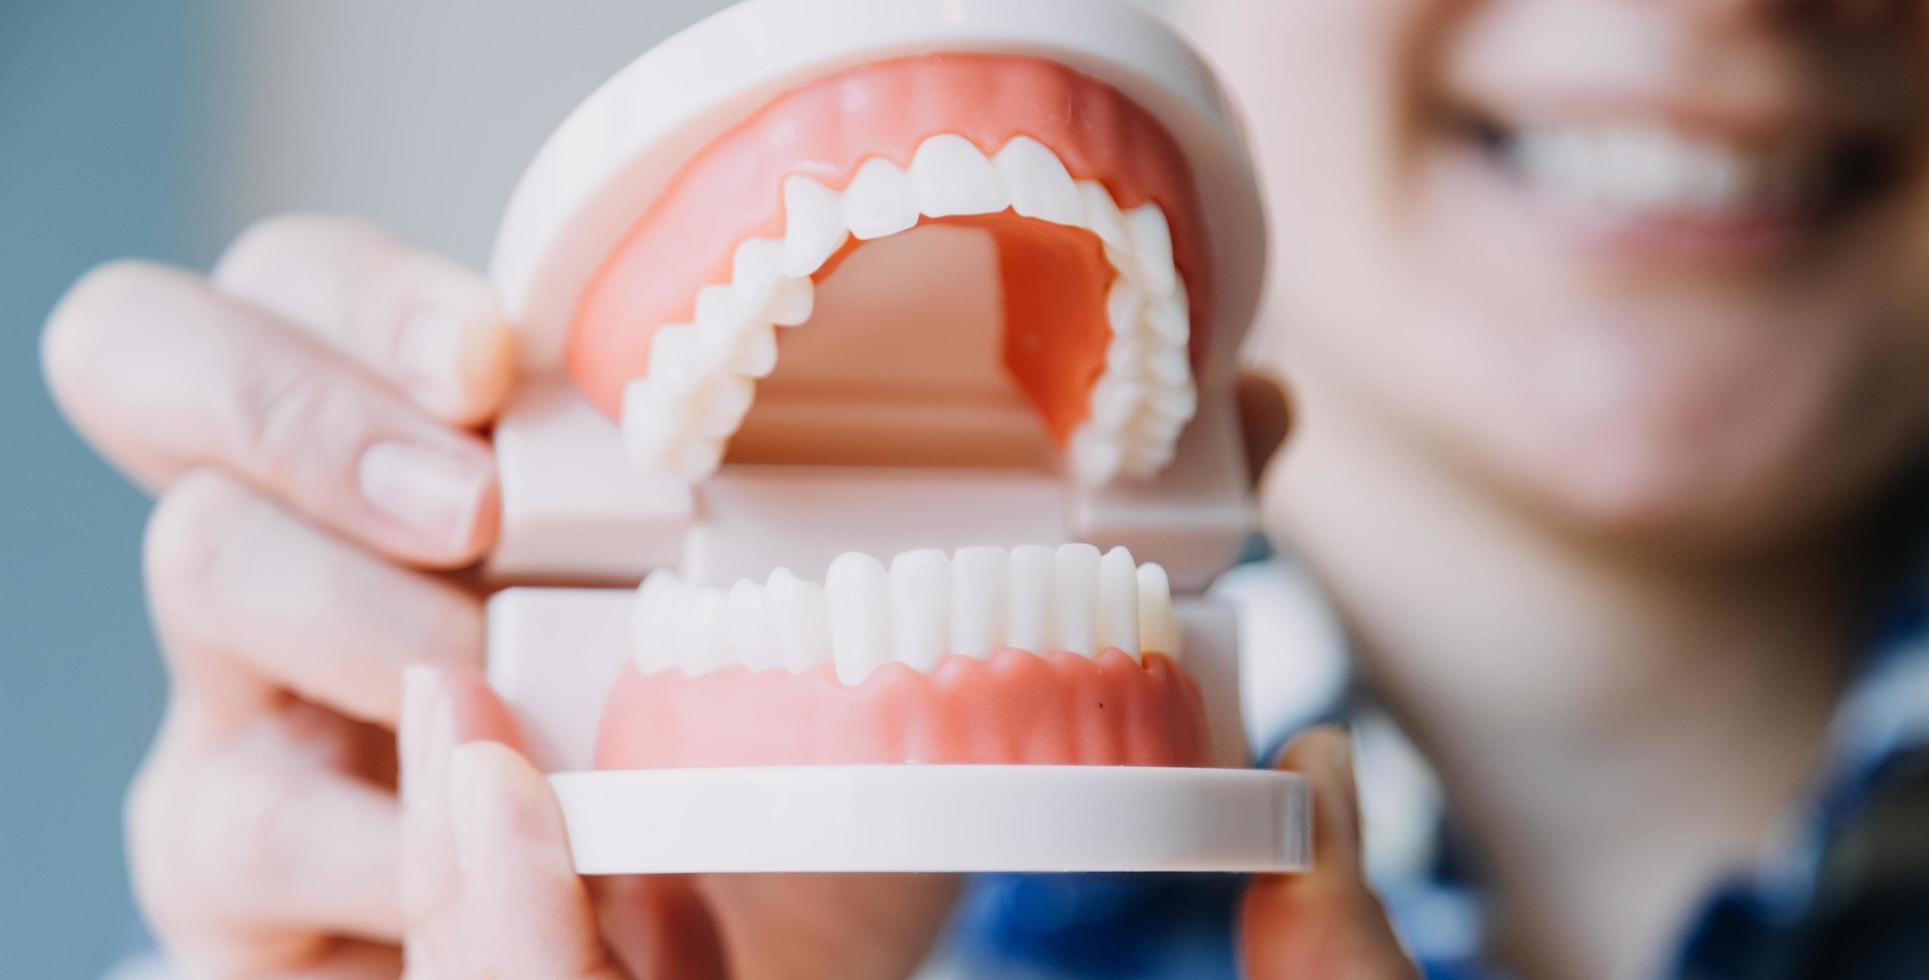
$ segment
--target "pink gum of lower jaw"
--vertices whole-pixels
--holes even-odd
[[[671,669],[646,676],[627,664],[607,704],[597,748],[598,769],[698,768],[773,765],[883,764],[1049,764],[1203,766],[1210,760],[1203,704],[1197,685],[1171,658],[1152,652],[1140,663],[1110,648],[1095,658],[1064,652],[1041,656],[1017,650],[1005,650],[986,660],[949,655],[927,676],[901,663],[885,664],[860,685],[842,685],[828,663],[796,676],[780,669],[750,673],[740,667],[692,677]]]
[[[1190,172],[1181,149],[1155,118],[1113,88],[1047,59],[992,55],[927,55],[867,65],[803,86],[766,107],[695,155],[615,249],[588,286],[572,322],[565,356],[569,371],[593,404],[617,418],[626,384],[647,373],[650,338],[662,324],[690,321],[699,287],[728,281],[735,247],[747,238],[783,236],[782,183],[787,176],[804,175],[841,191],[869,158],[882,157],[906,168],[925,138],[942,133],[962,134],[989,156],[1015,136],[1029,135],[1054,150],[1075,179],[1101,181],[1123,210],[1153,201],[1164,211],[1172,228],[1175,262],[1191,293],[1193,359],[1199,356],[1209,318],[1204,244]],[[1102,367],[1103,345],[1085,344],[1081,362],[1062,366],[1069,382],[1089,386]],[[1055,419],[1053,427],[1062,435],[1079,420]],[[1102,284],[1086,284],[1085,293],[1104,296]],[[1104,311],[1090,312],[1102,324]]]

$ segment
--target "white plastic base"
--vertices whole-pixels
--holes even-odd
[[[589,875],[718,872],[1291,872],[1306,870],[1311,854],[1310,789],[1300,777],[1271,771],[1091,766],[945,766],[893,765],[570,772],[550,776],[561,803],[578,872]]]

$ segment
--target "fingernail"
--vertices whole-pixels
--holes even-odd
[[[484,811],[492,807],[498,791],[493,774],[480,754],[477,742],[456,748],[451,761],[450,817],[458,869],[467,872],[480,848],[478,836],[484,829],[478,823],[486,818]]]
[[[451,824],[458,868],[466,872],[492,855],[506,854],[528,845],[529,806],[534,802],[508,765],[514,760],[513,751],[497,743],[476,740],[455,747],[451,761]]]
[[[1327,748],[1329,764],[1336,779],[1327,795],[1326,806],[1331,831],[1343,835],[1349,849],[1357,849],[1359,834],[1359,810],[1352,738],[1350,732],[1344,736],[1332,738]]]
[[[513,347],[512,336],[493,303],[466,296],[457,300],[437,299],[423,304],[403,326],[397,344],[400,381],[427,408],[449,415],[462,416],[478,404],[492,399],[510,372]]]
[[[368,448],[359,461],[358,480],[363,497],[375,508],[414,530],[421,537],[454,553],[465,551],[470,545],[492,478],[485,464],[408,443],[383,441]]]
[[[404,802],[412,807],[434,807],[445,794],[447,757],[454,742],[455,720],[453,706],[436,669],[425,665],[412,665],[405,669],[403,679],[403,703],[398,738]]]
[[[1334,767],[1336,771],[1351,776],[1353,768],[1352,736],[1350,730],[1343,735],[1331,739],[1328,746],[1329,760]]]

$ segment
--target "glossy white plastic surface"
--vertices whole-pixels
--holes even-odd
[[[672,475],[637,467],[623,454],[616,426],[559,380],[522,384],[495,429],[502,511],[500,535],[485,565],[489,577],[504,582],[557,581],[606,583],[635,582],[650,569],[677,564],[682,558],[686,534],[695,514],[695,498],[690,484]]]
[[[1270,771],[1096,766],[937,766],[895,765],[575,772],[550,777],[561,803],[578,872],[590,875],[701,872],[1288,872],[1304,870],[1310,860],[1312,831],[1308,788],[1298,776]]]

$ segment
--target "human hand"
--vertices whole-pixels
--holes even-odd
[[[1401,947],[1380,902],[1367,885],[1363,869],[1356,785],[1349,739],[1337,729],[1321,727],[1298,736],[1278,758],[1275,768],[1299,773],[1311,783],[1314,809],[1314,853],[1310,871],[1295,875],[1262,876],[1254,881],[1245,896],[1240,922],[1245,974],[1259,978],[1317,977],[1338,980],[1392,980],[1418,977],[1418,972]]]
[[[147,263],[105,265],[77,283],[51,316],[42,342],[45,371],[61,409],[110,461],[160,498],[148,527],[145,561],[150,607],[172,680],[166,717],[127,799],[128,843],[136,894],[162,944],[191,973],[211,976],[396,974],[402,922],[395,895],[398,824],[393,736],[404,666],[412,662],[481,663],[484,627],[479,597],[437,570],[469,565],[491,544],[497,507],[493,463],[487,444],[464,429],[492,418],[510,382],[510,336],[484,279],[452,262],[398,245],[365,225],[337,218],[274,219],[242,236],[209,279]]]
[[[410,667],[402,723],[403,839],[401,893],[407,929],[408,976],[422,980],[484,976],[612,979],[627,977],[903,977],[924,958],[952,901],[955,879],[920,875],[713,875],[581,879],[574,871],[558,805],[548,784],[517,751],[517,735],[506,710],[473,670]]]

